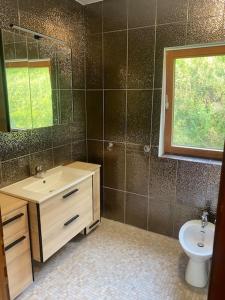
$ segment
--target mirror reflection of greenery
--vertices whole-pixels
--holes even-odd
[[[173,141],[173,145],[182,146],[201,148],[222,150],[225,136],[225,55],[223,56],[219,56],[187,58],[177,59],[175,65],[174,114]]]
[[[50,71],[49,67],[35,67],[6,67],[7,85],[11,127],[13,129],[26,129],[44,127],[53,125],[52,91],[51,84]]]

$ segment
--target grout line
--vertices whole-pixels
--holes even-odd
[[[103,109],[102,116],[102,124],[103,128],[102,129],[103,139],[104,141],[105,132],[104,123],[105,125],[105,100],[104,89],[105,79],[104,62],[104,44],[103,27],[104,27],[103,20],[103,15],[104,11],[103,7],[104,3],[102,1],[101,6],[101,38],[102,56],[102,90],[101,88],[102,94],[102,111]],[[103,187],[104,185],[104,155],[105,157],[104,148],[104,142],[102,144],[103,162],[103,172],[102,170],[103,176]],[[103,202],[104,204],[104,201]]]
[[[222,20],[223,18],[222,27],[222,31],[224,34],[224,30],[225,16],[225,12],[223,8],[223,16]],[[225,5],[224,3],[224,7],[225,9]]]
[[[148,200],[147,217],[147,230],[149,230],[150,209],[150,185],[151,167],[151,159],[152,141],[152,136],[153,118],[154,100],[155,93],[153,89],[152,97],[151,102],[152,100],[151,107],[151,116],[150,135],[150,141],[149,139],[150,147],[150,151],[148,161]],[[157,27],[155,27],[154,40],[154,58],[153,77],[153,88],[154,88],[155,83],[155,79],[156,61],[156,33]],[[155,21],[156,24],[157,22],[157,10],[158,12],[157,0],[156,2]]]
[[[70,158],[72,162],[73,152],[73,146],[72,148],[73,145],[72,140],[71,138],[70,145]],[[70,137],[71,135],[71,126],[70,128]],[[53,152],[54,154],[54,151]]]
[[[1,165],[5,165],[3,164],[8,163],[14,160],[16,160],[28,157],[29,155],[30,157],[30,153],[27,153],[27,154],[20,156],[12,158],[7,160],[1,161]]]
[[[148,198],[148,196],[146,195],[136,193],[125,190],[119,189],[114,188],[106,186],[103,186],[104,189],[107,189],[115,191],[121,192],[125,194],[127,193],[128,194],[139,196],[146,198]]]
[[[190,0],[187,0],[187,17],[186,21],[189,22],[189,21],[190,17],[189,19],[190,15],[189,13],[190,5]]]
[[[93,141],[102,142],[108,143],[111,142],[115,144],[124,144],[126,143],[128,145],[139,146],[143,146],[146,144],[142,143],[136,143],[123,140],[125,141],[115,141],[111,140],[97,139],[88,138],[89,141]],[[155,147],[159,147],[157,146],[152,146]]]
[[[105,31],[103,31],[103,35],[107,34],[106,35],[108,34],[122,32],[127,31],[127,29],[119,29],[119,30]]]
[[[178,21],[174,22],[162,23],[156,25],[156,27],[161,26],[165,26],[179,24],[183,24],[187,22],[185,21]]]
[[[94,139],[88,138],[89,141],[95,141],[108,143],[111,142],[117,144],[125,144],[125,142],[121,142],[110,140],[98,139]]]
[[[54,167],[55,166],[54,163],[54,150],[55,149],[51,148],[52,160],[52,166]]]
[[[119,88],[112,89],[114,88],[109,89],[111,88],[103,89],[105,88],[95,89],[88,88],[87,91],[103,91],[101,90],[108,91],[127,91],[125,90],[132,91],[151,91],[156,89],[157,90],[161,90],[161,88],[147,88],[145,89],[141,88],[143,89],[137,88],[126,88],[128,89],[124,88],[118,89]]]
[[[127,90],[128,86],[128,75],[129,51],[129,31],[127,30],[126,35],[126,84],[125,109],[125,143],[124,156],[125,154],[124,161],[124,181],[124,185],[125,191],[127,188],[127,124],[128,116],[127,118],[128,106],[128,94]],[[126,223],[126,194],[124,194],[124,223]],[[127,29],[128,29],[128,0],[126,0],[126,17]]]
[[[32,172],[31,167],[31,156],[29,153],[28,161],[29,167],[28,165],[29,169],[29,175],[33,175],[32,174],[31,170]]]
[[[16,0],[17,4],[17,6],[18,12],[17,10],[18,16],[18,25],[21,26],[21,17],[19,5],[19,0]]]
[[[175,183],[175,194],[174,201],[171,205],[172,217],[172,234],[174,237],[175,233],[175,210],[174,208],[176,204],[177,194],[177,185],[178,173],[178,169],[179,161],[176,161],[176,168]]]
[[[52,88],[52,91],[85,91],[85,88],[81,89],[71,88],[67,89],[69,88]]]
[[[0,187],[3,181],[3,173],[2,166],[2,162],[0,162]]]
[[[187,0],[187,14],[186,25],[185,40],[185,45],[187,45],[188,30],[189,18],[189,14],[190,0]]]
[[[70,147],[70,158],[72,162],[73,159],[73,155],[72,138],[72,130],[71,125],[69,129],[70,131],[71,144]],[[71,90],[72,98],[72,121],[74,121],[74,107],[75,95],[73,90]],[[71,70],[71,87],[73,87],[73,70]],[[70,55],[71,67],[72,65],[72,50],[70,50]],[[52,149],[53,157],[53,165],[55,164],[54,157],[54,152]],[[53,140],[52,138],[52,142],[53,144]],[[60,97],[61,99],[61,94]],[[59,92],[60,94],[60,91]],[[58,109],[59,111],[59,108]]]
[[[105,135],[105,130],[104,126],[105,122],[105,100],[104,89],[105,79],[104,60],[104,37],[103,33],[104,23],[104,2],[102,2],[101,5],[101,34],[102,42],[101,40],[102,54],[102,110],[103,108],[102,117],[102,122],[103,130],[102,132],[103,136],[103,140]],[[102,159],[103,163],[102,170],[102,196],[103,198],[101,202],[102,202],[102,206],[103,206],[101,210],[102,216],[104,213],[104,202],[105,204],[104,197],[104,188],[103,188],[105,180],[104,178],[105,174],[105,169],[104,171],[105,165],[105,154],[104,141],[102,141],[102,155],[103,155]]]
[[[126,31],[138,30],[151,28],[159,26],[164,26],[174,24],[181,24],[187,22],[181,21],[170,22],[164,23],[158,23],[157,25],[157,12],[156,15],[155,20],[155,24],[149,25],[144,26],[132,27],[129,28],[129,27],[121,29],[116,30],[104,31],[103,30],[103,34],[107,34],[119,32]]]
[[[72,144],[79,142],[83,142],[84,140],[80,139],[82,140],[78,140],[74,142],[64,144],[52,147],[47,148],[39,151],[34,152],[30,152],[24,155],[18,156],[10,159],[4,160],[0,162],[2,164],[9,162],[13,160],[22,158],[33,155],[37,154],[51,150],[57,149],[62,147],[69,146]]]
[[[87,36],[87,29],[85,25],[85,9],[83,9],[83,18],[85,29],[84,36],[85,34],[85,41],[84,58],[84,80],[85,94],[84,98],[85,102],[85,123],[86,129],[85,127],[86,144],[86,161],[87,163],[89,158],[88,147],[87,139],[88,129],[88,123],[87,106],[87,41],[88,37]]]
[[[97,89],[87,88],[87,89],[88,93],[89,92],[102,91],[104,89],[102,88]]]

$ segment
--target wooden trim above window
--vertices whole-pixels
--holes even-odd
[[[172,143],[173,114],[174,107],[173,105],[174,91],[174,63],[177,58],[182,58],[201,57],[208,56],[225,55],[225,46],[219,46],[215,46],[198,48],[194,48],[170,50],[166,51],[166,106],[165,117],[164,140],[164,150],[165,154],[180,155],[188,156],[205,158],[210,159],[222,160],[223,155],[223,151],[210,149],[204,149],[191,147],[173,146]]]

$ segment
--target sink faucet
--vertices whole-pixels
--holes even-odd
[[[35,168],[35,177],[38,178],[43,178],[45,173],[45,172],[42,165],[37,165]]]
[[[205,228],[207,226],[208,222],[208,212],[207,211],[203,211],[201,218],[202,223],[201,227],[202,225],[202,228]]]

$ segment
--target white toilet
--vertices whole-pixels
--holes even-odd
[[[182,247],[184,251],[187,255],[189,257],[189,261],[186,270],[185,278],[188,283],[193,286],[202,288],[206,286],[208,282],[209,272],[211,259],[213,252],[213,248],[215,225],[208,222],[206,226],[202,228],[202,220],[193,220],[189,221],[182,226],[179,233],[179,240]]]

